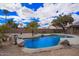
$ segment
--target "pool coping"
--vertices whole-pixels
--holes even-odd
[[[43,48],[39,48],[35,49],[27,48],[23,47],[22,50],[23,52],[28,53],[36,53],[46,51],[51,51],[53,49],[57,50],[55,49],[61,49],[63,47],[60,45],[56,46],[48,47]]]

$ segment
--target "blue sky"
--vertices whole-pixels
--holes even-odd
[[[13,16],[11,15],[18,16],[16,12],[11,12],[6,15],[11,16]],[[0,15],[4,15],[2,8],[1,10],[0,8]]]
[[[0,25],[2,22],[2,24],[6,23],[8,19],[11,19],[9,18],[14,19],[15,19],[16,24],[17,23],[21,22],[27,25],[29,23],[32,21],[35,21],[39,23],[41,27],[42,26],[46,26],[47,25],[48,26],[51,21],[59,15],[63,13],[64,14],[70,14],[70,12],[73,16],[75,20],[76,18],[77,22],[79,18],[79,11],[78,7],[79,9],[79,4],[53,4],[49,3],[51,4],[47,3],[48,4],[40,3],[22,3],[16,4],[18,3],[11,5],[12,4],[9,5],[5,3],[1,5],[0,3]],[[10,11],[7,16],[8,17],[7,20],[5,18],[1,16],[4,16],[3,9],[5,9],[9,11]]]
[[[36,11],[38,8],[43,7],[43,3],[31,3],[33,4],[25,3],[21,3],[21,5],[29,8],[33,10],[34,11]]]

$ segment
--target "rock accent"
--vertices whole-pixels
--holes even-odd
[[[65,41],[60,42],[60,45],[63,45],[65,47],[70,47],[71,46],[69,41],[67,40],[63,40]]]
[[[24,43],[22,42],[20,43],[18,43],[19,48],[20,47],[24,47]]]

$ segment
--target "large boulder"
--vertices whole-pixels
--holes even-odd
[[[63,45],[65,47],[70,47],[71,46],[69,41],[67,40],[63,40],[65,41],[61,41],[60,44],[61,45]]]
[[[20,43],[18,43],[19,48],[20,47],[24,47],[24,43],[22,42]]]

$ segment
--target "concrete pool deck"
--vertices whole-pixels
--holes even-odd
[[[21,47],[16,46],[18,45],[13,45],[10,44],[6,45],[1,48],[0,49],[0,56],[79,56],[79,45],[73,45],[72,47],[68,48],[56,49],[52,49],[47,51],[43,50],[45,51],[41,51],[33,53],[23,52]],[[9,43],[8,41],[7,43]]]
[[[51,51],[52,49],[56,50],[57,49],[61,49],[63,47],[60,45],[51,47],[39,48],[35,49],[27,48],[22,48],[22,51],[26,53],[36,53],[46,51]]]
[[[24,48],[19,47],[16,45],[14,45],[9,42],[8,43],[7,41],[8,45],[6,43],[4,47],[3,45],[3,48],[0,48],[0,56],[79,56],[79,39],[77,35],[77,37],[74,35],[76,38],[72,39],[70,39],[71,43],[73,43],[72,47],[68,48],[60,48],[59,46],[52,48],[51,46],[49,50],[49,47],[47,50],[46,47],[44,51],[44,49],[42,50],[41,48],[39,52],[39,48],[36,52],[36,49],[33,53],[33,50],[32,53],[28,52],[32,49],[29,49],[29,51]],[[18,42],[22,42],[24,40],[22,39],[18,39]],[[25,35],[30,35],[28,33]],[[76,40],[74,41],[74,39],[78,39]],[[71,34],[66,34],[69,35]],[[62,35],[61,33],[60,35]],[[67,39],[66,37],[65,39]],[[72,42],[73,40],[74,42]],[[57,34],[58,34],[58,33],[57,32]],[[19,35],[20,35],[20,34],[19,33]],[[61,38],[61,40],[62,40],[62,39]],[[64,39],[63,38],[63,40],[64,40]],[[68,40],[69,40],[69,39],[68,38]],[[10,43],[11,44],[9,44],[9,43]],[[23,50],[24,50],[24,51],[23,52]]]

